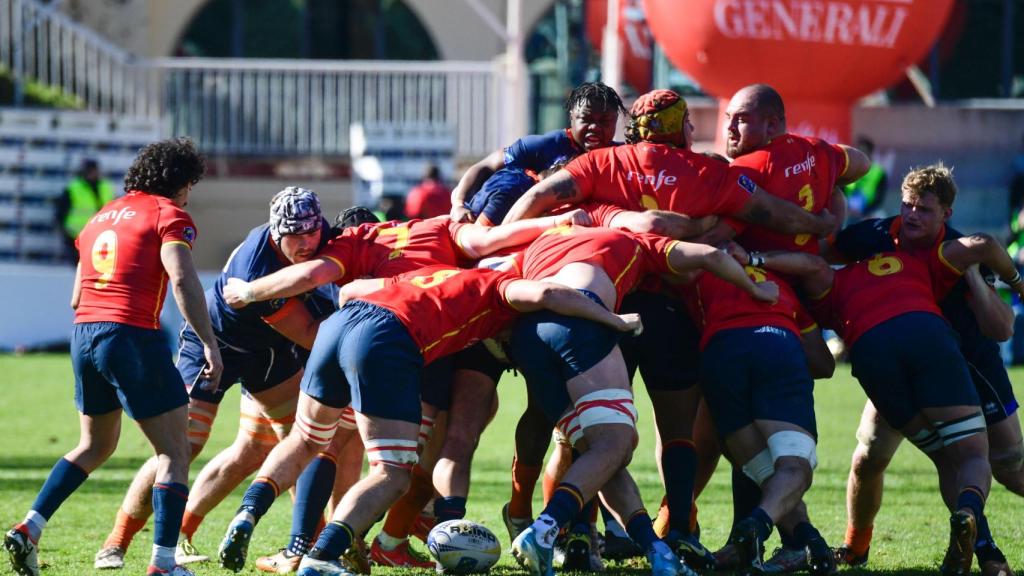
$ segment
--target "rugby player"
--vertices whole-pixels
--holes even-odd
[[[1024,495],[1024,444],[1017,412],[1018,403],[1000,356],[996,340],[1005,340],[1012,335],[1013,314],[975,269],[969,267],[963,278],[941,303],[943,314],[955,329],[985,416],[993,477],[1015,494]],[[956,186],[950,170],[940,164],[914,170],[907,174],[901,186],[902,202],[899,216],[862,221],[840,232],[824,253],[833,262],[862,260],[882,251],[928,249],[943,241],[962,237],[961,233],[947,225],[956,196]],[[867,562],[874,519],[881,505],[884,472],[902,439],[902,435],[887,424],[870,401],[865,406],[857,433],[858,444],[853,454],[847,489],[848,521],[844,545],[837,551],[839,561],[856,567]],[[979,539],[976,552],[984,575],[996,575],[1009,570],[1005,557],[992,540]],[[955,497],[947,488],[945,499]]]
[[[188,495],[189,442],[187,437],[188,397],[181,374],[175,369],[158,321],[169,279],[175,300],[185,320],[193,327],[203,364],[195,371],[195,386],[215,391],[224,368],[200,283],[193,267],[191,252],[197,229],[185,210],[192,188],[202,177],[205,163],[190,140],[182,139],[154,143],[142,149],[125,176],[126,195],[107,204],[86,225],[75,242],[80,254],[71,304],[75,311],[75,326],[70,347],[75,376],[75,395],[82,431],[79,445],[56,463],[25,519],[6,534],[4,544],[15,572],[24,576],[40,576],[36,546],[47,522],[59,507],[114,451],[119,439],[122,409],[137,422],[157,454],[149,481],[155,518],[154,543],[147,575],[191,576],[191,572],[175,563],[175,549]]]
[[[452,191],[452,207],[450,215],[453,221],[460,222],[472,220],[479,224],[490,225],[498,224],[514,203],[530,186],[537,175],[588,151],[612,145],[618,118],[627,111],[615,89],[598,82],[587,82],[578,86],[571,92],[564,105],[569,121],[569,128],[554,130],[541,135],[525,136],[507,147],[492,153],[469,168]],[[498,181],[491,183],[492,188],[484,198],[477,198],[476,194],[492,176],[500,172]]]

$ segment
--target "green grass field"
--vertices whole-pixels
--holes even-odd
[[[6,527],[22,519],[55,460],[75,445],[78,435],[70,362],[66,355],[34,355],[19,357],[4,355],[0,357],[2,396],[0,418],[8,432],[0,441],[0,522]],[[884,505],[876,524],[869,572],[893,574],[934,574],[946,547],[947,516],[937,492],[937,480],[929,462],[905,443],[888,472]],[[119,450],[55,515],[41,542],[41,559],[50,566],[42,573],[54,576],[92,574],[92,557],[108,533],[123,493],[135,471],[150,451],[138,430],[126,418]],[[833,380],[819,383],[817,401],[819,433],[819,463],[807,501],[811,517],[832,545],[840,545],[845,528],[845,487],[851,453],[855,445],[854,433],[865,397],[844,365]],[[507,536],[500,519],[500,506],[508,498],[514,425],[525,403],[524,385],[509,376],[501,383],[501,411],[485,434],[475,460],[468,517],[489,526],[507,546]],[[1024,568],[1024,501],[995,485],[986,508],[997,540],[1015,568]],[[732,516],[728,474],[720,471],[699,501],[702,541],[713,550],[724,543]],[[641,440],[631,467],[652,513],[661,496],[653,452],[650,409],[643,391],[639,395]],[[291,508],[285,497],[261,523],[251,544],[249,573],[257,573],[251,560],[284,545],[287,538]],[[231,498],[210,514],[196,536],[199,549],[212,555],[240,499],[244,485]],[[236,386],[225,401],[207,450],[192,468],[192,478],[206,461],[233,439],[238,423],[232,412],[238,401]],[[151,528],[147,528],[133,543],[125,573],[142,574],[149,556]],[[510,556],[504,555],[495,574],[521,573]],[[609,565],[611,574],[646,574],[643,568]],[[213,564],[196,565],[196,574],[231,574]],[[1024,395],[1024,371],[1013,370],[1019,396]],[[375,573],[408,573],[375,569]],[[9,570],[5,560],[0,573]]]

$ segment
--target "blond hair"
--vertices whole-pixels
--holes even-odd
[[[904,177],[901,187],[903,193],[918,197],[928,193],[934,194],[941,205],[947,208],[952,207],[957,195],[958,188],[953,178],[952,169],[946,167],[941,161],[936,164],[913,169]]]

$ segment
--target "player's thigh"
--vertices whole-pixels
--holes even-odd
[[[668,296],[644,291],[636,291],[624,297],[619,313],[636,313],[640,315],[644,326],[643,332],[639,335],[622,337],[620,344],[631,378],[639,368],[646,388],[653,396],[656,390],[668,392],[688,390],[698,383],[700,358],[699,345],[700,335],[681,302]]]
[[[169,411],[181,409],[183,415],[187,414],[184,406],[189,402],[184,383],[171,358],[171,354],[163,332],[124,325],[116,325],[104,338],[95,341],[93,353],[97,366],[106,379],[114,384],[120,401],[129,417],[139,421],[157,416]],[[181,430],[183,436],[185,428],[183,423]]]
[[[715,334],[710,338],[701,354],[700,367],[700,387],[711,418],[720,438],[724,439],[747,426],[752,426],[754,420],[753,407],[750,400],[752,392],[752,364],[750,342],[745,330],[724,330]]]
[[[857,438],[863,457],[876,462],[887,462],[891,460],[903,439],[903,435],[891,426],[881,415],[870,400],[867,400],[863,409],[856,433]]]
[[[74,400],[77,409],[81,415],[99,417],[116,411],[119,416],[122,409],[115,386],[101,372],[93,353],[95,340],[101,340],[107,336],[107,332],[115,327],[112,323],[80,323],[73,326],[70,351],[75,380]]]
[[[367,415],[356,412],[357,425],[371,466],[393,466],[409,468],[418,462],[417,441],[419,430],[418,424],[404,420],[393,419]]]

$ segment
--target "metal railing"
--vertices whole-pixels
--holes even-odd
[[[497,63],[440,61],[430,62],[275,60],[182,58],[138,59],[54,8],[58,2],[44,4],[34,0],[0,0],[0,65],[9,69],[17,80],[30,80],[60,89],[79,100],[85,109],[109,114],[156,117],[165,120],[171,134],[192,136],[207,153],[257,155],[347,155],[350,123],[398,122],[443,123],[455,126],[457,156],[482,156],[496,148],[502,137],[499,124],[505,96]]]

